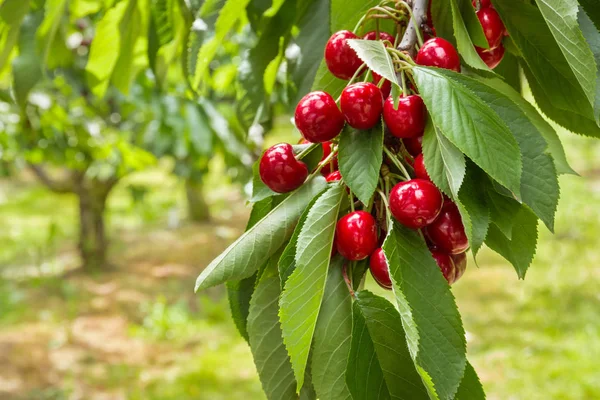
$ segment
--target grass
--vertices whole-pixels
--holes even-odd
[[[0,182],[0,275],[0,353],[0,398],[19,399],[113,398],[118,399],[263,399],[249,349],[234,329],[222,287],[194,296],[192,286],[197,271],[237,236],[244,225],[247,212],[234,187],[217,184],[218,176],[212,177],[210,200],[215,218],[211,224],[167,226],[175,214],[184,217],[182,184],[159,168],[131,177],[120,185],[110,199],[109,225],[113,241],[111,257],[118,268],[103,275],[89,277],[31,273],[73,262],[76,202],[72,197],[51,194],[31,180]],[[481,252],[478,269],[471,259],[465,277],[453,288],[467,333],[469,358],[479,373],[490,399],[600,399],[597,356],[600,352],[600,326],[597,322],[600,300],[598,293],[600,254],[600,146],[587,139],[572,136],[565,139],[569,157],[581,177],[561,176],[562,197],[557,216],[555,236],[540,227],[538,254],[524,281],[519,281],[513,268],[489,250]],[[142,204],[132,201],[130,187],[146,187],[147,194]]]

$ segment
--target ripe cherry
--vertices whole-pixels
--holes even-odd
[[[445,278],[450,285],[456,281],[456,268],[454,263],[452,259],[448,254],[435,250],[431,250],[431,253],[436,262],[438,266],[442,272]]]
[[[413,168],[414,168],[416,178],[431,181],[431,180],[425,167],[423,154],[420,154],[415,157],[414,162]]]
[[[408,181],[399,183],[394,187],[390,193],[389,203],[392,214],[399,222],[408,227],[414,229],[418,229],[430,224],[439,216],[443,203],[443,198],[441,193],[431,182],[420,179],[413,179]]]
[[[341,218],[338,222],[336,228],[336,237],[335,239],[338,252],[344,257],[349,260],[354,261],[362,260],[368,257],[378,247],[377,229],[376,222],[372,215],[364,211],[355,211]]]
[[[325,60],[329,70],[333,75],[340,79],[349,80],[361,66],[362,62],[355,52],[347,43],[347,39],[358,39],[358,36],[351,32],[346,30],[336,32],[332,35],[326,45],[325,52]]]
[[[374,127],[380,119],[383,108],[383,98],[380,89],[372,83],[364,82],[348,85],[343,91],[341,97],[341,107],[342,113],[349,125],[357,129],[365,130]]]
[[[456,268],[455,281],[456,281],[463,275],[466,270],[467,264],[467,257],[465,252],[459,254],[451,256]]]
[[[340,181],[342,178],[340,171],[336,171],[329,173],[326,177],[326,181],[329,182]]]
[[[373,40],[388,41],[392,46],[395,42],[395,37],[390,34],[389,33],[380,31],[379,34],[379,40],[377,37],[377,32],[375,31],[371,31],[367,33],[363,36],[364,41],[365,40]],[[386,46],[390,46],[387,43]]]
[[[501,43],[499,46],[493,49],[485,49],[475,46],[477,52],[481,58],[490,69],[494,69],[499,65],[502,60],[505,53],[505,48]]]
[[[317,143],[329,141],[338,135],[344,127],[344,118],[335,101],[329,94],[321,91],[316,91],[308,94],[301,99],[295,111],[295,123],[305,139],[313,143]]]
[[[427,234],[432,243],[442,251],[451,254],[459,254],[464,252],[468,249],[469,245],[468,239],[465,232],[460,213],[456,204],[451,201],[445,201],[441,212],[437,218],[427,228]]]
[[[370,258],[370,264],[369,262],[370,271],[373,277],[378,284],[383,288],[388,290],[392,289],[392,282],[390,276],[389,268],[382,248],[378,248],[378,249],[374,251]]]
[[[480,0],[480,10],[492,7],[493,9],[493,5],[491,4],[491,0]],[[473,7],[477,8],[477,0],[472,0],[472,3]]]
[[[418,52],[415,60],[417,64],[421,65],[449,69],[460,73],[460,59],[456,50],[452,44],[444,39],[438,37],[427,40]]]
[[[422,153],[422,145],[423,135],[412,138],[407,138],[403,139],[403,142],[409,154],[410,154],[414,157]]]
[[[259,166],[259,173],[262,181],[273,191],[279,193],[286,193],[296,189],[302,185],[308,176],[308,169],[306,164],[296,159],[291,145],[286,143],[282,143],[273,146],[265,151],[261,159]]]
[[[500,45],[504,36],[505,27],[497,11],[491,7],[479,10],[476,14],[481,24],[488,43],[490,48],[493,49]]]
[[[426,109],[422,99],[419,95],[404,96],[399,98],[398,109],[394,109],[394,102],[392,97],[388,97],[384,105],[383,114],[384,120],[392,135],[399,138],[407,138],[416,137],[422,135],[426,124]]]
[[[383,78],[381,76],[374,72],[372,72],[373,78],[373,84],[377,85],[379,88],[379,83],[381,79],[384,79],[384,83],[382,84],[380,88],[383,98],[386,99],[388,98],[391,92],[391,85],[392,85],[390,81]]]

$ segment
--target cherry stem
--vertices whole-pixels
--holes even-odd
[[[343,277],[345,282],[352,297],[356,299],[357,296],[356,295],[355,290],[354,292],[352,282],[350,279],[347,272],[347,263],[345,263],[342,270]]]
[[[388,148],[384,146],[384,151],[398,169],[403,173],[406,180],[410,180],[410,176],[407,171],[403,164],[397,159],[396,155],[393,154]]]
[[[380,196],[385,206],[386,215],[387,221],[390,221],[391,217],[390,214],[390,210],[388,200],[386,195],[380,190],[377,191],[377,192]]]
[[[319,164],[315,170],[308,176],[307,181],[311,179],[315,176],[321,172],[322,168],[330,162],[337,154],[338,153],[337,148],[336,150],[331,152],[326,159],[319,163]]]
[[[311,143],[308,147],[298,154],[296,157],[300,160],[304,157],[309,153],[315,149],[318,145],[321,145],[318,143]]]

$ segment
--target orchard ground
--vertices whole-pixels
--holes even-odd
[[[50,193],[25,174],[16,179],[0,180],[0,395],[1,399],[264,399],[249,350],[233,326],[222,287],[196,295],[192,291],[195,277],[203,267],[242,231],[248,212],[237,187],[220,183],[218,171],[210,177],[208,198],[214,217],[213,222],[199,226],[185,223],[183,187],[163,166],[130,177],[120,184],[110,199],[111,254],[112,270],[93,277],[79,274],[74,250],[76,198]],[[597,356],[600,352],[599,296],[600,266],[600,145],[582,137],[562,135],[571,163],[583,177],[561,176],[562,191],[554,237],[541,227],[537,256],[525,281],[518,281],[513,268],[487,249],[479,257],[479,270],[470,259],[467,273],[453,288],[467,332],[469,356],[483,381],[489,399],[581,399],[600,398]],[[289,138],[289,131],[282,127],[269,140],[270,144]],[[133,202],[131,193],[144,194],[142,202]],[[371,280],[368,288],[380,291]]]

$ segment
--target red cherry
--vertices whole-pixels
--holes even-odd
[[[415,157],[414,162],[413,168],[414,168],[416,178],[431,181],[431,180],[425,167],[423,154],[420,154]]]
[[[342,113],[349,125],[357,129],[365,130],[374,127],[380,119],[383,108],[383,98],[380,89],[372,83],[364,82],[348,85],[343,91],[341,97],[341,107]]]
[[[489,7],[493,8],[493,5],[491,4],[491,0],[480,0],[480,10],[482,9],[491,8]],[[477,1],[476,0],[472,0],[472,4],[476,9],[477,5]]]
[[[494,69],[499,65],[502,60],[505,53],[505,48],[501,43],[499,46],[493,49],[485,49],[475,46],[477,52],[481,58],[490,69]]]
[[[409,138],[422,135],[425,128],[426,120],[426,109],[422,99],[419,95],[400,96],[399,100],[398,109],[394,109],[394,102],[392,97],[388,97],[384,105],[383,114],[384,120],[392,135],[399,138]]]
[[[443,199],[441,192],[431,182],[420,179],[413,179],[408,181],[399,183],[391,190],[389,202],[390,209],[394,217],[401,223],[409,228],[418,229],[430,224],[436,219],[442,209]]]
[[[445,201],[441,212],[437,218],[427,228],[427,234],[432,243],[438,247],[442,251],[452,254],[457,254],[465,252],[469,246],[468,238],[466,236],[460,213],[456,204],[451,201]]]
[[[265,151],[261,159],[259,166],[259,171],[261,179],[270,189],[278,193],[286,193],[296,189],[302,185],[308,176],[308,168],[304,163],[296,159],[291,145],[286,143],[282,143],[273,146]]]
[[[368,257],[377,248],[378,244],[377,231],[376,222],[372,215],[364,211],[355,211],[341,218],[338,222],[336,228],[336,243],[338,252],[344,257],[349,260],[354,261],[362,260]]]
[[[384,254],[383,249],[379,248],[374,251],[370,258],[370,264],[369,264],[371,273],[376,282],[383,288],[388,290],[392,289],[392,282],[390,276],[389,268],[386,260]]]
[[[373,83],[378,86],[381,79],[384,79],[384,82],[380,88],[382,95],[385,100],[389,96],[391,92],[391,82],[388,80],[386,80],[376,73],[372,71],[373,79]]]
[[[414,157],[422,153],[422,144],[423,136],[417,136],[419,137],[411,138],[407,138],[403,139],[403,142],[405,146],[407,151]]]
[[[460,73],[460,59],[456,50],[452,44],[444,39],[438,37],[427,40],[418,52],[415,60],[417,64],[421,65],[449,69]]]
[[[456,268],[452,259],[448,254],[434,250],[430,252],[438,265],[444,276],[450,285],[456,281]]]
[[[459,254],[451,256],[456,268],[455,281],[456,281],[463,275],[466,270],[467,264],[467,257],[465,252]]]
[[[321,91],[316,91],[308,94],[301,99],[295,111],[295,123],[305,139],[313,143],[325,142],[330,140],[337,136],[343,128],[344,124],[344,118],[335,101],[329,94]]]
[[[479,10],[476,14],[481,24],[488,43],[490,48],[493,49],[500,45],[504,36],[505,27],[497,11],[491,7]]]
[[[367,33],[363,36],[364,41],[365,40],[374,40],[387,41],[391,43],[392,46],[395,42],[395,37],[390,34],[389,33],[380,31],[379,34],[379,40],[377,37],[377,32],[375,31],[371,31]],[[390,45],[386,43],[386,47]]]
[[[331,173],[329,173],[326,177],[326,181],[329,182],[340,181],[342,178],[340,171],[335,171]]]
[[[355,52],[347,43],[347,39],[358,39],[358,36],[351,32],[346,30],[336,32],[332,35],[326,45],[325,52],[325,60],[329,70],[333,75],[340,79],[349,80],[361,66],[362,62]]]

